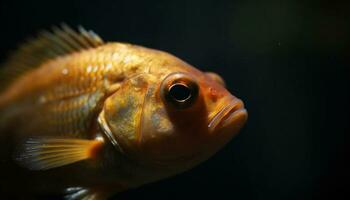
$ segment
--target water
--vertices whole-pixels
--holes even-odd
[[[349,198],[348,188],[344,183],[350,176],[347,163],[349,149],[347,141],[349,137],[349,77],[347,72],[350,41],[349,8],[347,1],[294,1],[290,0],[284,1],[271,0],[265,1],[178,1],[174,2],[162,1],[124,2],[108,0],[95,3],[84,1],[62,1],[22,2],[18,0],[3,0],[0,4],[1,39],[0,51],[2,60],[6,53],[27,36],[42,28],[64,21],[72,25],[81,24],[93,29],[108,41],[124,41],[168,51],[183,59],[202,70],[214,71],[223,76],[230,91],[244,100],[249,114],[248,123],[238,136],[221,151],[208,161],[194,169],[177,176],[116,195],[114,199],[138,199],[142,198],[169,199],[270,199],[333,199],[335,195],[342,199]]]

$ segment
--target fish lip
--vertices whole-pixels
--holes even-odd
[[[221,127],[225,127],[239,119],[243,118],[243,124],[246,120],[247,116],[247,110],[245,108],[242,108],[235,110],[229,114],[225,115],[221,122],[220,122],[219,126]]]
[[[247,114],[246,110],[242,101],[238,99],[233,99],[235,100],[232,100],[218,112],[212,117],[208,124],[208,127],[211,132],[224,127],[231,123],[235,119],[240,116],[245,115]]]

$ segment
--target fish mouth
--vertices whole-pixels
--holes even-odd
[[[211,132],[228,126],[236,122],[236,121],[240,121],[240,124],[244,124],[247,118],[247,112],[242,101],[238,99],[233,99],[235,100],[232,100],[226,105],[217,113],[213,116],[209,122],[208,127],[210,131]]]

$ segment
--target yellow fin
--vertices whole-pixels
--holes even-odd
[[[10,55],[8,60],[1,66],[0,77],[0,84],[1,88],[5,88],[13,80],[20,75],[34,68],[38,67],[46,61],[54,58],[83,50],[100,46],[104,44],[103,40],[95,33],[90,30],[86,30],[80,26],[77,32],[64,24],[59,28],[54,26],[51,31],[41,31],[37,37],[29,39]]]
[[[66,139],[45,138],[31,138],[26,140],[23,146],[20,150],[16,156],[16,160],[23,166],[29,169],[34,170],[45,170],[59,167],[83,160],[93,158],[96,156],[96,153],[103,143],[103,140]]]

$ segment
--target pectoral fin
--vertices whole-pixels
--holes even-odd
[[[28,138],[22,145],[15,158],[21,165],[29,169],[34,170],[45,170],[59,167],[73,163],[83,160],[89,159],[95,157],[98,150],[103,144],[103,140],[66,139],[51,138]]]
[[[65,192],[66,195],[64,197],[65,200],[106,200],[110,194],[110,193],[94,189],[89,189],[81,187],[70,187],[72,188],[67,188]]]

